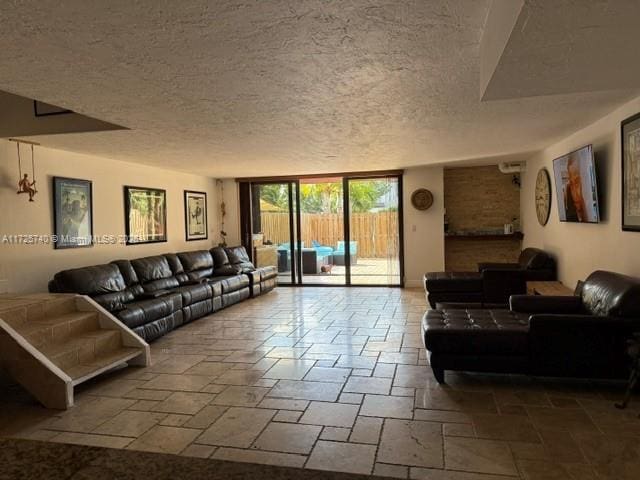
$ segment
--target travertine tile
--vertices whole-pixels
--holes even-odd
[[[202,361],[185,371],[185,374],[194,375],[199,375],[211,377],[216,377],[220,375],[226,371],[232,368],[232,364],[219,362]]]
[[[416,391],[416,408],[440,410],[449,410],[467,412],[498,413],[493,394],[488,392],[468,391],[455,390],[446,388],[429,388]]]
[[[442,443],[442,428],[440,424],[419,421],[387,419],[383,430],[377,457],[378,462],[413,466],[443,468]]]
[[[261,387],[237,386],[229,386],[225,391],[216,396],[212,403],[216,405],[241,406],[253,407],[258,405],[264,396],[269,392],[269,388]]]
[[[190,391],[195,392],[199,391],[211,381],[209,377],[197,375],[173,374],[161,374],[146,383],[141,388],[148,389],[168,390],[179,391]]]
[[[184,449],[179,455],[183,456],[198,458],[209,458],[213,453],[217,447],[207,445],[191,444]]]
[[[273,421],[276,422],[297,423],[301,416],[303,412],[295,411],[281,410],[274,416]]]
[[[348,439],[351,432],[350,428],[336,427],[327,427],[329,426],[323,428],[320,437],[321,440],[339,441],[346,442]]]
[[[511,452],[507,443],[498,441],[460,437],[445,437],[444,446],[445,444],[445,467],[448,469],[493,474],[518,476],[518,473]]]
[[[574,433],[596,433],[599,431],[585,411],[581,409],[570,409],[568,408],[558,409],[550,407],[526,407],[532,422],[538,428],[546,429],[565,430]]]
[[[382,427],[383,421],[381,418],[358,416],[349,440],[354,443],[361,443],[378,444],[380,438],[380,434]]]
[[[205,407],[187,421],[183,426],[188,428],[205,429],[209,427],[214,422],[229,408],[229,407],[210,405]]]
[[[219,460],[223,460],[273,465],[302,468],[307,458],[306,456],[293,454],[269,452],[265,452],[256,450],[246,450],[242,449],[221,447],[217,449],[211,458]]]
[[[132,437],[136,437],[140,436],[166,417],[167,415],[163,413],[158,413],[135,411],[123,411],[118,414],[95,429],[93,433],[117,436]]]
[[[339,427],[350,427],[354,424],[359,408],[357,405],[335,403],[319,402],[313,401],[309,406],[301,418],[299,423]]]
[[[307,381],[316,381],[327,382],[344,383],[349,376],[351,369],[347,368],[325,368],[316,366],[316,367],[311,368],[304,378]]]
[[[275,379],[302,380],[309,371],[314,365],[316,361],[308,360],[281,359],[263,375],[264,378]]]
[[[259,408],[274,409],[290,410],[301,411],[305,410],[308,406],[310,402],[306,400],[296,400],[277,398],[273,398],[265,397],[259,405]]]
[[[220,446],[226,446],[242,448],[248,448],[251,444],[277,412],[274,410],[258,409],[241,407],[231,407],[214,423],[206,430],[202,434],[197,441],[199,443]]]
[[[411,419],[413,416],[413,399],[406,397],[394,397],[382,395],[366,395],[363,402],[362,407],[360,411],[360,415],[366,416],[395,418],[406,419]]]
[[[55,442],[102,447],[113,448],[124,448],[132,442],[132,438],[103,435],[81,433],[69,432],[63,432],[48,440]]]
[[[409,477],[409,468],[405,466],[391,465],[379,463],[375,463],[373,474],[377,476],[386,477],[405,479]]]
[[[336,400],[341,389],[341,385],[336,383],[280,380],[267,396],[274,397],[296,399],[313,400],[333,402]]]
[[[528,417],[515,415],[477,414],[473,414],[472,417],[474,427],[478,438],[483,438],[499,440],[518,441],[532,443],[540,443],[540,438]]]
[[[159,412],[173,413],[189,415],[194,415],[211,402],[214,397],[212,394],[191,392],[175,392],[165,400],[154,406],[152,410]]]
[[[287,453],[308,454],[311,450],[320,433],[322,427],[311,425],[288,424],[282,423],[271,423],[263,431],[253,444],[252,448],[268,451],[277,451]]]
[[[357,377],[351,376],[347,382],[343,390],[345,392],[355,393],[388,395],[390,391],[392,380],[389,378],[361,377]]]
[[[156,426],[141,436],[129,445],[127,449],[146,451],[177,454],[184,450],[200,434],[200,430],[191,429],[176,427],[160,426]]]
[[[252,385],[262,378],[263,372],[256,370],[238,370],[232,369],[225,372],[213,380],[213,383],[219,384],[243,386]]]
[[[159,423],[159,425],[168,426],[174,426],[178,427],[183,425],[193,417],[191,415],[181,414],[177,414],[173,413],[165,416]]]
[[[305,467],[311,469],[364,474],[371,474],[375,458],[375,447],[368,445],[354,444],[339,442],[335,442],[319,440],[314,448]]]

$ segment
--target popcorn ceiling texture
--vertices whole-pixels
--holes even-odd
[[[479,48],[489,0],[383,2],[379,0],[324,1],[314,0],[147,2],[16,0],[3,2],[0,36],[0,86],[2,90],[70,108],[82,114],[130,128],[125,131],[38,137],[45,146],[219,177],[381,169],[534,151],[597,119],[633,95],[627,90],[486,102],[480,102]]]

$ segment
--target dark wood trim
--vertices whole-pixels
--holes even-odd
[[[184,190],[184,202],[185,224],[185,241],[191,241],[208,240],[208,212],[207,193],[199,191]],[[188,202],[187,201],[188,194],[204,195],[205,211],[204,219],[205,223],[205,236],[198,238],[189,238],[188,224],[189,220]]]
[[[398,217],[399,239],[399,259],[400,287],[404,289],[405,283],[405,267],[404,244],[404,216],[403,175],[398,175],[397,179],[398,183],[398,211],[399,219]]]
[[[295,259],[294,252],[295,252],[294,245],[295,238],[294,237],[294,220],[293,199],[292,182],[287,182],[288,201],[289,225],[289,229],[290,231],[289,235],[290,239],[289,246],[289,256],[291,259],[291,284],[296,284],[296,270],[297,260]]]
[[[524,235],[522,232],[516,232],[509,234],[449,234],[445,234],[445,239],[453,239],[486,240],[503,240],[514,239],[519,240],[523,239]]]
[[[404,171],[400,169],[398,170],[368,171],[348,172],[340,172],[316,174],[293,175],[277,176],[253,177],[239,177],[234,180],[239,183],[245,182],[268,183],[283,183],[287,181],[292,181],[304,179],[312,179],[332,177],[342,177],[368,179],[378,177],[390,177],[403,175]]]
[[[298,180],[290,181],[291,189],[295,184],[295,212],[296,228],[295,233],[297,248],[295,265],[298,275],[297,274],[299,284],[303,284],[303,276],[302,251],[301,228],[301,212],[300,189],[300,184]],[[293,212],[293,204],[291,209]]]

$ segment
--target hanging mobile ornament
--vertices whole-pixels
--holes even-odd
[[[17,151],[19,174],[18,189],[17,194],[29,194],[29,202],[34,202],[33,197],[37,192],[36,188],[34,152],[34,143],[26,142],[24,143],[30,143],[31,147],[32,171],[32,181],[30,181],[27,173],[22,173],[20,150],[20,141],[11,139],[17,143]]]

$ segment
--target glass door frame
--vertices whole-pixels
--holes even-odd
[[[240,209],[241,217],[241,237],[245,239],[245,247],[251,250],[250,255],[253,259],[253,250],[251,241],[253,206],[251,201],[254,186],[274,184],[286,184],[288,189],[289,211],[289,227],[291,264],[291,283],[280,285],[298,287],[302,286],[321,287],[363,287],[404,288],[404,255],[403,170],[394,170],[392,171],[374,172],[336,173],[291,176],[254,178],[238,178],[241,205]],[[398,284],[375,284],[369,285],[363,284],[351,285],[351,254],[345,254],[345,283],[337,284],[315,283],[303,282],[302,259],[300,179],[319,179],[328,177],[342,177],[343,195],[343,230],[346,249],[350,253],[350,209],[349,180],[372,180],[384,178],[397,178],[398,202],[399,267],[400,280]],[[243,213],[248,207],[248,219],[242,220]],[[241,203],[245,203],[244,209]]]

